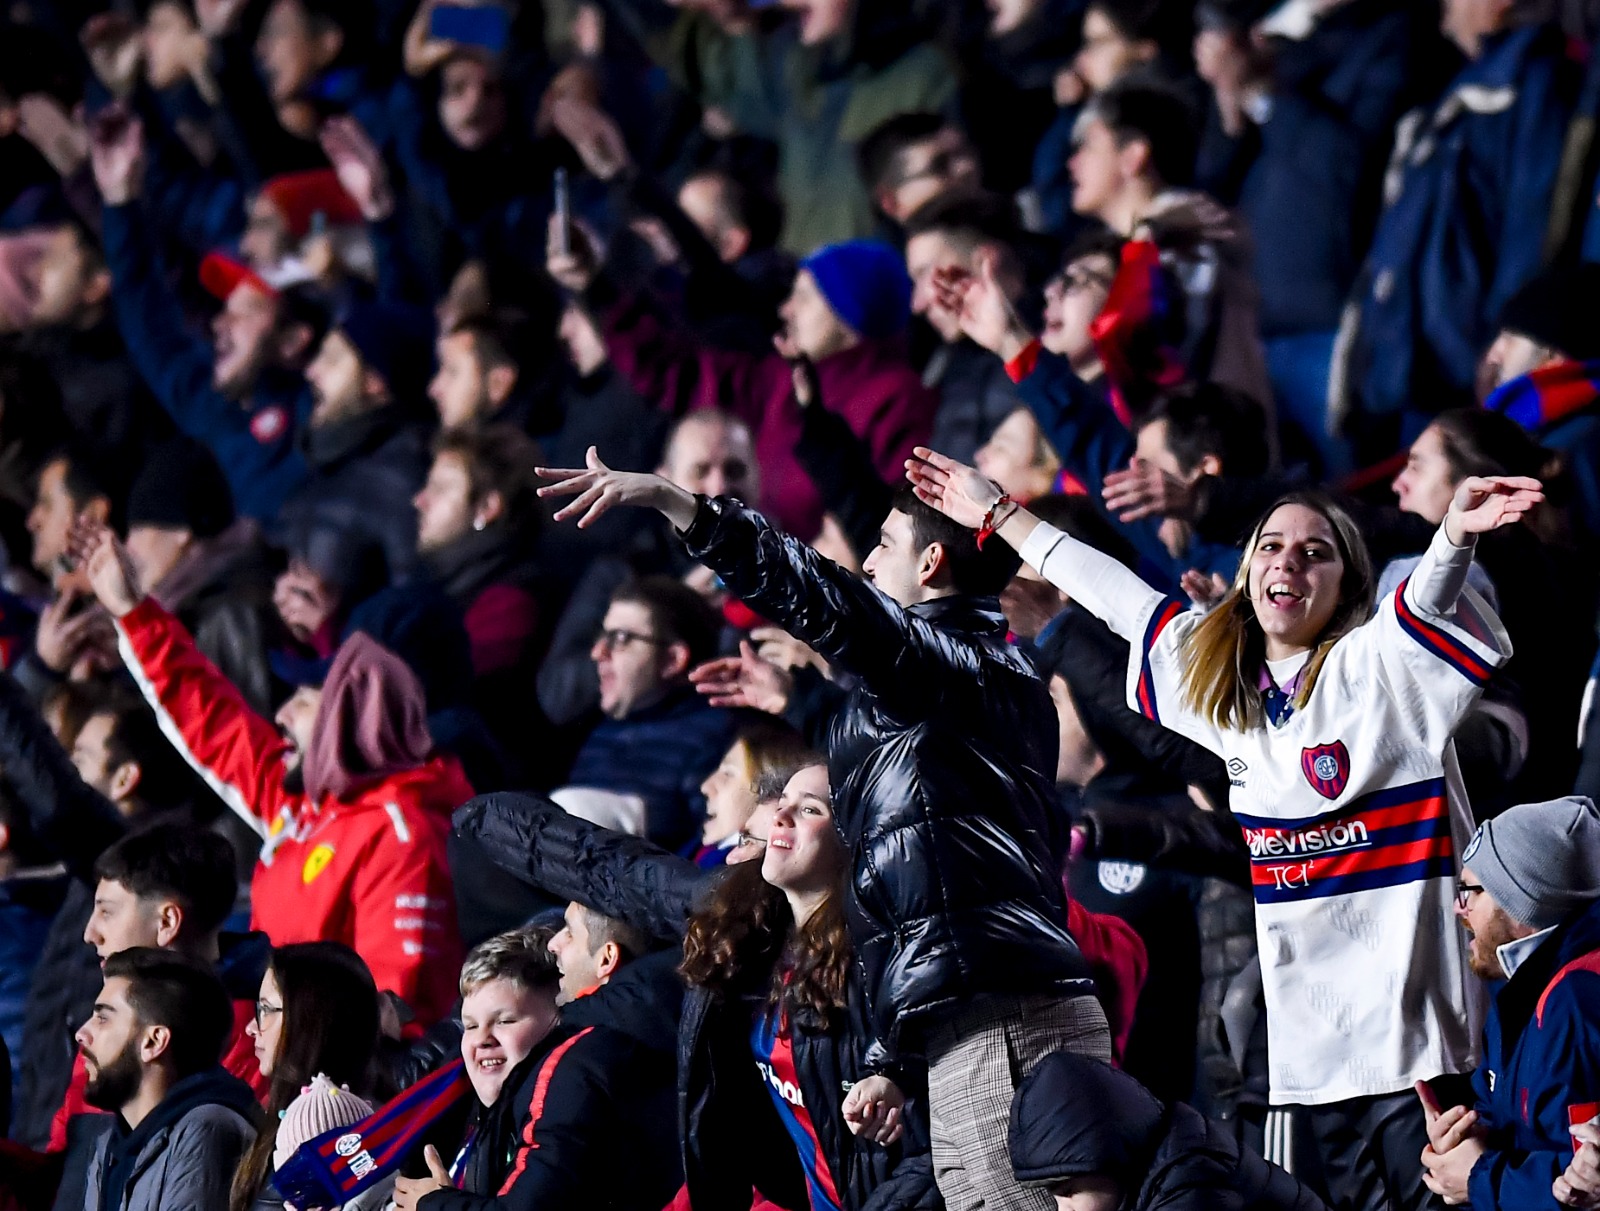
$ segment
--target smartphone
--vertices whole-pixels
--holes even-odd
[[[480,49],[496,56],[505,50],[509,40],[510,16],[506,9],[498,5],[477,6],[441,4],[433,9],[430,20],[430,37]]]
[[[572,251],[572,222],[570,192],[567,168],[558,166],[554,171],[553,191],[554,199],[554,212],[558,223],[557,240],[557,251],[562,255],[570,255]]]

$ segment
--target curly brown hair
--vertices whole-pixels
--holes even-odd
[[[719,998],[764,994],[768,1005],[781,1005],[789,1020],[808,1030],[827,1030],[848,1004],[847,984],[853,953],[838,893],[831,896],[798,928],[784,893],[764,880],[758,861],[731,867],[708,904],[689,919],[680,971],[688,984],[706,988]]]

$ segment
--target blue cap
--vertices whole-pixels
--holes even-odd
[[[810,272],[830,308],[840,320],[864,339],[883,339],[900,334],[909,321],[912,285],[900,253],[886,242],[871,240],[855,240],[824,246],[803,260],[800,267]]]

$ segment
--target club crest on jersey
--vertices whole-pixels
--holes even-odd
[[[1302,770],[1308,782],[1317,793],[1330,800],[1337,799],[1347,785],[1350,766],[1348,750],[1343,742],[1337,740],[1332,743],[1303,748],[1302,753]]]

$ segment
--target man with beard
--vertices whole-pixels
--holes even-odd
[[[115,954],[105,963],[105,983],[89,1019],[76,1034],[90,1076],[86,1092],[90,1103],[116,1116],[111,1129],[99,1142],[88,1170],[84,1211],[108,1207],[131,1211],[157,1211],[161,1208],[226,1206],[235,1165],[255,1138],[258,1110],[249,1087],[219,1067],[218,1058],[233,1026],[228,997],[217,977],[201,962],[162,950],[138,947]]]
[[[301,686],[271,720],[251,710],[238,690],[199,651],[181,624],[152,598],[140,596],[127,552],[107,529],[87,538],[85,563],[97,597],[116,621],[127,666],[178,751],[264,843],[251,882],[252,928],[263,930],[279,945],[322,940],[347,944],[368,962],[379,988],[395,993],[413,1009],[424,1027],[451,1010],[461,952],[446,846],[450,812],[474,794],[456,758],[435,753],[421,684],[405,661],[361,631],[341,643],[321,686]]]
[[[1588,798],[1569,797],[1517,806],[1482,824],[1463,853],[1456,912],[1471,937],[1468,962],[1485,981],[1504,981],[1493,994],[1481,1064],[1474,1075],[1475,1107],[1457,1106],[1442,1112],[1418,1086],[1428,1112],[1430,1145],[1423,1153],[1428,1188],[1451,1204],[1469,1202],[1475,1211],[1556,1206],[1551,1187],[1573,1159],[1572,1127],[1595,1118],[1600,1093],[1600,917],[1600,812]]]

